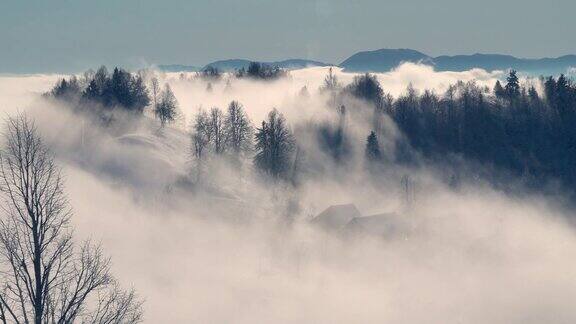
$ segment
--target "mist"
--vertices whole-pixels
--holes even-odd
[[[200,109],[224,108],[234,99],[243,104],[253,124],[257,126],[274,107],[284,114],[292,130],[304,129],[309,123],[320,123],[335,118],[319,89],[329,68],[311,68],[291,71],[288,78],[267,82],[240,79],[227,82],[229,76],[211,84],[190,74],[159,74],[161,82],[170,84],[179,102],[180,120],[161,134],[151,119],[127,122],[129,131],[107,131],[85,116],[72,113],[66,105],[39,97],[60,77],[54,75],[0,76],[0,108],[6,116],[21,111],[31,116],[64,169],[67,194],[75,214],[72,219],[79,240],[89,238],[100,241],[113,262],[113,271],[124,285],[133,286],[145,301],[145,323],[512,323],[575,323],[576,313],[571,302],[576,296],[576,262],[569,257],[576,253],[576,237],[570,220],[574,211],[561,204],[562,195],[546,196],[516,188],[514,194],[505,193],[482,181],[466,181],[456,190],[447,186],[444,174],[434,165],[405,166],[390,162],[377,181],[364,172],[359,151],[344,171],[333,165],[317,147],[317,143],[302,130],[295,138],[307,150],[306,163],[322,164],[326,173],[307,175],[297,187],[277,186],[256,180],[252,168],[246,164],[239,179],[231,175],[230,167],[215,161],[209,171],[209,186],[192,190],[176,185],[191,174],[188,127]],[[395,97],[401,96],[409,85],[418,91],[431,90],[441,94],[457,81],[472,81],[491,88],[503,73],[474,70],[463,72],[436,72],[431,67],[405,63],[393,71],[376,75],[385,91]],[[406,230],[385,238],[368,235],[348,237],[310,225],[310,220],[331,205],[354,204],[363,216],[396,212]],[[392,150],[395,140],[403,136],[391,120],[383,121],[383,151]],[[364,118],[349,121],[350,140],[362,148],[366,139]],[[401,180],[408,175],[415,182],[412,202],[407,206]],[[341,83],[347,85],[356,74],[334,70]]]
[[[315,94],[322,85],[330,67],[314,67],[310,68],[291,71],[289,77],[264,84],[247,80],[235,80],[228,88],[226,80],[231,76],[226,74],[221,81],[213,84],[213,92],[206,92],[207,83],[194,79],[195,73],[164,73],[164,80],[171,85],[180,103],[180,107],[189,120],[200,106],[206,109],[215,106],[224,108],[233,100],[237,100],[249,108],[250,116],[255,120],[262,120],[272,107],[276,107],[292,121],[296,119],[308,119],[316,114],[324,114],[322,98],[313,97],[312,103],[301,100],[297,96],[304,86],[311,94]],[[497,79],[503,75],[502,71],[493,72],[477,69],[464,72],[436,72],[431,66],[408,63],[404,63],[389,73],[375,73],[379,81],[386,92],[396,97],[404,93],[408,85],[412,85],[417,90],[433,90],[438,93],[442,93],[447,90],[449,86],[459,81],[467,82],[473,81],[482,86],[493,86]],[[333,67],[334,73],[342,84],[349,84],[357,74],[343,72],[341,68]],[[305,105],[301,109],[295,109]]]

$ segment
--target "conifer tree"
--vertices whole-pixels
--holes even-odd
[[[379,143],[376,135],[374,131],[371,131],[370,135],[367,138],[367,140],[365,150],[365,155],[367,160],[372,163],[373,162],[377,162],[382,160],[382,155],[380,149]]]

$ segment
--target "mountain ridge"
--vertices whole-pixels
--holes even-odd
[[[338,66],[349,72],[389,72],[401,64],[406,62],[426,64],[434,67],[436,71],[465,71],[477,68],[489,71],[515,69],[522,72],[534,74],[554,74],[567,73],[569,68],[576,67],[576,55],[570,54],[557,57],[531,58],[520,58],[505,54],[489,54],[483,53],[431,56],[417,50],[405,48],[393,49],[384,48],[380,49],[357,52],[336,65],[308,59],[289,59],[263,63],[290,70],[314,66]],[[247,67],[254,60],[242,59],[227,59],[211,62],[202,67],[181,65],[175,64],[157,66],[162,70],[170,72],[189,71],[199,71],[211,66],[223,71],[232,71]]]
[[[342,62],[339,66],[350,72],[388,72],[402,63],[406,62],[417,63],[422,63],[434,66],[435,70],[440,71],[466,71],[475,68],[480,68],[489,71],[513,69],[528,73],[549,73],[553,74],[566,73],[569,67],[576,67],[576,55],[565,55],[554,58],[539,58],[535,59],[519,58],[511,55],[501,54],[485,54],[481,53],[452,55],[443,55],[434,57],[412,49],[379,49],[371,51],[362,51],[354,54]]]

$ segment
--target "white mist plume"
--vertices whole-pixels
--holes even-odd
[[[314,67],[305,69],[290,71],[290,77],[271,82],[258,82],[246,80],[236,80],[232,79],[229,90],[225,92],[227,85],[226,80],[230,75],[225,75],[223,80],[212,84],[213,92],[206,92],[207,82],[189,81],[195,74],[191,73],[166,73],[165,79],[172,87],[180,103],[186,117],[190,118],[197,110],[201,106],[205,109],[215,106],[225,108],[231,100],[238,100],[246,106],[251,117],[256,121],[262,120],[272,107],[276,107],[293,122],[297,119],[308,119],[318,114],[326,113],[324,109],[317,109],[325,103],[313,103],[300,108],[301,100],[294,99],[305,85],[311,94],[315,94],[322,84],[330,68],[326,67]],[[431,66],[409,63],[405,63],[389,73],[375,73],[384,91],[396,97],[404,93],[409,84],[418,90],[433,90],[440,95],[447,90],[449,86],[459,81],[475,81],[481,86],[493,87],[498,77],[502,77],[502,72],[489,72],[479,69],[462,72],[435,72]],[[349,84],[358,73],[345,73],[339,68],[334,67],[333,71],[343,85]],[[181,74],[188,81],[182,81]]]

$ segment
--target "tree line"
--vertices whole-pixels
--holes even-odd
[[[346,118],[356,118],[359,114],[371,116],[366,124],[365,161],[368,169],[373,170],[385,167],[386,163],[414,164],[418,162],[418,156],[449,168],[455,168],[460,158],[478,163],[487,169],[502,170],[520,178],[532,187],[541,186],[551,179],[556,179],[569,186],[576,183],[576,168],[571,167],[576,158],[576,85],[565,76],[548,77],[521,83],[516,71],[510,71],[504,83],[498,81],[492,90],[472,82],[457,82],[441,94],[426,90],[420,93],[410,86],[403,95],[395,98],[385,92],[374,74],[357,75],[350,84],[343,86],[331,69],[320,90],[328,99],[327,105],[336,111],[337,119],[330,123],[316,125],[312,131],[319,148],[339,165],[345,165],[357,150],[344,126]],[[295,154],[306,155],[296,144],[295,135],[280,112],[273,110],[260,127],[252,126],[241,104],[232,101],[226,113],[217,108],[199,112],[191,126],[192,152],[200,176],[206,160],[213,156],[226,156],[238,161],[250,156],[256,169],[275,178],[289,178],[296,162]],[[144,106],[152,103],[156,116],[163,125],[173,120],[178,103],[168,85],[162,91],[154,79],[149,92],[142,77],[117,68],[110,75],[101,67],[96,73],[90,74],[82,81],[75,78],[60,81],[50,93],[55,97],[70,100],[74,98],[90,98],[104,106],[119,105],[140,115]],[[384,133],[382,124],[385,118],[391,118],[405,137],[398,139],[393,152],[384,149],[380,144]],[[256,63],[240,74],[257,75],[264,79],[276,69]],[[216,78],[221,72],[214,68],[203,72],[210,78]],[[360,105],[349,98],[365,103]],[[458,169],[453,174],[458,177]]]
[[[252,158],[254,165],[258,171],[272,179],[288,179],[289,175],[291,156],[295,148],[295,143],[293,135],[283,115],[275,109],[269,113],[267,119],[262,122],[260,127],[254,127],[241,104],[233,100],[229,105],[226,113],[216,107],[212,108],[209,112],[202,110],[197,114],[191,129],[192,151],[196,169],[196,175],[198,182],[202,178],[205,166],[211,158],[226,158],[237,168],[241,168],[243,160]]]
[[[81,78],[73,76],[68,79],[64,78],[58,81],[55,86],[44,96],[65,101],[70,104],[78,111],[85,112],[96,115],[106,122],[110,122],[113,111],[120,111],[138,116],[143,114],[145,109],[150,106],[153,114],[160,121],[161,126],[174,121],[177,111],[178,103],[173,92],[167,83],[161,89],[158,79],[153,77],[147,82],[144,71],[135,74],[116,66],[110,74],[106,67],[102,66],[95,72],[91,70],[85,72]]]
[[[368,102],[374,116],[372,130],[367,130],[366,155],[371,161],[384,159],[378,148],[378,125],[382,115],[387,115],[392,119],[405,136],[407,143],[398,143],[396,152],[391,158],[400,163],[415,163],[415,155],[406,154],[406,145],[414,149],[425,157],[449,168],[458,156],[519,176],[528,185],[538,187],[553,179],[563,182],[568,188],[576,183],[576,170],[573,166],[576,159],[576,85],[564,75],[542,78],[521,85],[517,72],[513,70],[508,74],[504,85],[498,80],[493,89],[479,86],[474,82],[459,82],[440,95],[430,91],[419,93],[409,86],[406,93],[395,99],[385,93],[374,75],[366,74],[357,77],[342,92]],[[539,94],[536,87],[542,88]]]
[[[123,111],[138,115],[143,113],[145,108],[151,105],[153,114],[160,122],[162,127],[174,121],[177,114],[178,102],[169,85],[165,84],[163,88],[160,87],[158,79],[153,76],[147,83],[145,70],[135,74],[116,66],[110,74],[105,66],[101,66],[96,72],[90,70],[84,73],[81,78],[73,76],[68,79],[62,78],[45,96],[66,101],[73,104],[80,109],[90,107],[90,113],[96,113],[106,120],[110,118],[108,112],[118,108]],[[257,62],[251,62],[247,68],[237,69],[234,75],[237,79],[246,78],[256,80],[273,80],[286,76],[287,72],[279,67]],[[222,78],[222,73],[217,67],[209,66],[198,73],[198,77],[209,82],[207,90],[211,91],[212,87],[211,82],[218,81]]]

